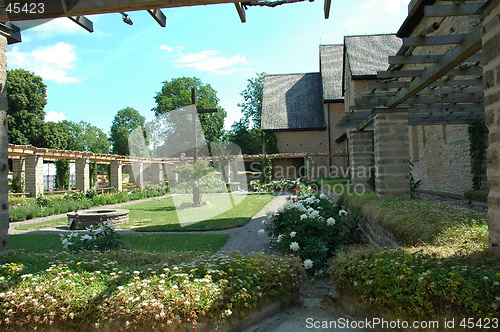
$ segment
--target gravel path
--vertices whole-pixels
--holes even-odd
[[[266,234],[259,236],[257,231],[263,228],[262,221],[266,219],[266,213],[269,211],[275,211],[286,202],[286,195],[278,195],[251,219],[245,226],[224,230],[216,231],[194,232],[183,232],[183,234],[187,233],[196,234],[229,234],[230,237],[225,245],[219,249],[219,252],[238,251],[245,253],[256,251],[259,252],[269,253],[274,252],[268,247],[269,239]],[[37,231],[33,231],[15,230],[16,226],[41,222],[48,220],[66,217],[66,214],[60,214],[46,217],[38,218],[10,224],[9,231],[9,235],[18,234],[35,233],[42,234],[47,234],[71,232],[71,231],[60,229],[45,229]],[[147,201],[164,199],[166,196],[157,197],[117,204],[103,206],[99,208],[118,208],[129,204]],[[133,230],[119,230],[118,232],[122,234],[138,234]],[[180,234],[177,232],[163,232],[161,233]],[[148,232],[140,232],[140,234],[148,234]],[[158,234],[158,231],[150,234]]]

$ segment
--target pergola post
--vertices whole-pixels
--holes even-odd
[[[5,255],[8,251],[9,235],[8,237],[9,220],[8,197],[8,148],[7,125],[7,110],[6,81],[6,71],[7,63],[6,58],[7,44],[7,40],[4,35],[0,35],[0,129],[0,194],[0,255]]]
[[[396,111],[389,109],[388,110],[379,112],[374,116],[374,149],[375,171],[375,184],[377,197],[382,198],[392,197],[409,199],[410,195],[409,145],[408,120],[408,111]]]
[[[151,166],[151,183],[152,185],[159,184],[163,182],[163,168],[161,163],[153,163]]]
[[[110,163],[110,185],[119,191],[122,191],[123,187],[122,186],[122,164],[121,160],[112,160]]]
[[[489,144],[487,151],[487,176],[489,188],[488,203],[488,222],[489,236],[491,245],[490,250],[500,256],[500,26],[498,19],[500,16],[500,3],[494,0],[485,10],[482,41],[484,58],[483,76],[485,115],[485,122],[489,132],[488,136]]]
[[[84,194],[90,187],[90,175],[89,170],[90,170],[88,158],[79,158],[75,160],[76,182],[76,189],[82,191]]]
[[[24,158],[20,158],[18,159],[12,159],[12,169],[13,177],[12,181],[15,182],[15,187],[17,188],[17,192],[21,193],[25,192],[25,160]]]
[[[350,137],[349,142],[350,173],[353,186],[361,186],[366,189],[370,189],[368,184],[373,160],[373,130],[362,130],[360,131],[354,130],[349,133]]]
[[[43,156],[39,155],[25,155],[25,169],[26,167],[25,175],[25,179],[26,183],[25,186],[26,192],[29,192],[31,197],[38,197],[43,194],[44,187],[43,178]]]
[[[133,183],[137,186],[142,189],[144,188],[144,164],[141,162],[133,162],[132,170],[133,170],[132,174],[133,178]]]

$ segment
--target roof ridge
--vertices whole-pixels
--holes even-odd
[[[352,35],[344,36],[344,38],[357,37],[367,37],[384,36],[395,36],[397,37],[396,33],[382,33],[380,34],[362,35]]]

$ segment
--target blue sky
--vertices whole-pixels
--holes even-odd
[[[329,19],[325,20],[323,14],[323,1],[296,3],[270,8],[250,7],[247,13],[247,23],[241,23],[233,4],[163,9],[167,19],[167,28],[161,28],[146,11],[128,12],[134,24],[130,26],[122,22],[120,13],[88,16],[94,23],[94,33],[89,33],[66,18],[57,19],[22,32],[23,42],[7,47],[8,69],[23,68],[42,76],[47,87],[48,103],[45,110],[51,120],[66,119],[77,122],[82,120],[92,123],[107,132],[117,111],[126,107],[133,107],[149,120],[153,119],[154,96],[161,88],[163,82],[179,77],[197,77],[217,90],[221,105],[227,111],[226,128],[241,117],[238,103],[242,102],[241,91],[245,89],[247,79],[255,77],[256,73],[264,72],[271,74],[313,72],[319,71],[319,44],[341,44],[345,35],[395,33],[406,17],[408,0],[333,0]]]

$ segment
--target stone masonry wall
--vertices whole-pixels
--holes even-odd
[[[483,39],[484,67],[483,71],[484,75],[483,80],[485,101],[486,123],[489,130],[489,146],[487,151],[488,165],[487,171],[490,190],[488,198],[488,224],[491,247],[492,251],[500,255],[500,2],[494,0],[486,10],[483,26]]]
[[[417,139],[414,135],[410,134],[412,140],[416,140],[418,143],[417,151],[412,152],[413,174],[415,181],[421,181],[419,188],[423,189],[456,194],[462,194],[472,188],[471,160],[469,148],[470,144],[467,125],[430,125],[430,126],[417,126]]]
[[[469,147],[468,125],[439,125],[417,126],[415,131],[410,128],[410,144],[412,148],[411,159],[414,165],[413,172],[415,180],[422,180],[419,188],[434,191],[451,193],[460,195],[472,188],[471,161]],[[410,35],[415,36],[434,23],[439,23],[441,28],[427,35],[440,35],[466,33],[472,29],[481,19],[477,16],[470,17],[447,17],[444,21],[439,17],[423,19]],[[440,45],[417,48],[413,54],[443,54],[455,45]],[[423,65],[405,65],[402,70],[422,69]],[[445,1],[437,1],[435,5],[450,3]]]

